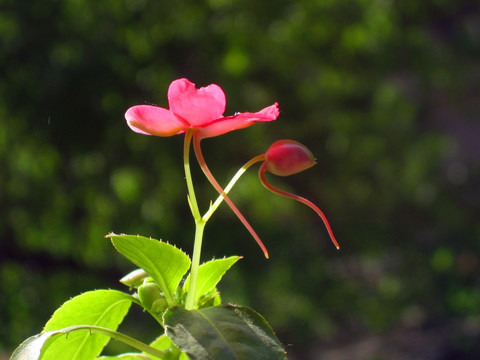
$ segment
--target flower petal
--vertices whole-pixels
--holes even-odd
[[[224,92],[218,85],[212,84],[208,86],[197,89],[193,83],[186,79],[179,79],[172,82],[168,90],[168,98],[170,110],[182,118],[194,128],[199,128],[221,117],[225,111],[226,99]]]
[[[135,132],[148,135],[160,136],[164,137],[174,135],[186,129],[187,125],[172,112],[170,110],[159,107],[148,105],[138,105],[130,108],[126,111],[125,116],[128,126]]]
[[[234,130],[245,128],[252,125],[255,122],[264,122],[276,120],[279,114],[278,103],[275,104],[261,110],[261,111],[254,113],[242,113],[232,116],[220,118],[198,130],[198,137],[205,138],[221,135]]]

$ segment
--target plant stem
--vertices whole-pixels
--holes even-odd
[[[196,228],[195,231],[194,245],[190,275],[190,282],[185,305],[185,309],[189,310],[193,309],[195,305],[196,295],[196,291],[198,275],[198,271],[200,263],[202,242],[204,230],[206,222],[202,219],[195,221]]]
[[[188,310],[193,309],[195,305],[197,281],[198,277],[198,272],[201,256],[201,250],[205,225],[206,221],[202,219],[195,194],[191,173],[189,157],[190,153],[190,146],[193,134],[193,130],[187,130],[185,137],[184,148],[184,165],[186,182],[187,184],[189,204],[195,221],[195,231],[194,244],[190,274],[190,282],[185,307]]]
[[[147,311],[148,311],[151,316],[164,328],[164,325],[162,321],[161,317],[149,310],[144,309]],[[134,297],[133,297],[132,301],[138,305],[143,308],[143,306],[140,300]]]
[[[156,314],[151,311],[148,311],[151,316],[162,326],[163,329],[164,327],[164,325],[160,316]]]
[[[184,146],[184,165],[185,177],[187,185],[188,195],[189,204],[194,218],[197,221],[201,219],[201,217],[196,198],[191,174],[189,157],[190,153],[190,146],[193,134],[193,130],[187,130],[185,137]]]
[[[200,214],[195,194],[190,168],[189,155],[191,142],[193,135],[193,131],[187,130],[185,138],[184,149],[184,162],[185,176],[187,184],[189,204],[195,221],[195,231],[194,244],[190,274],[190,281],[185,306],[188,311],[195,307],[196,299],[198,274],[201,257],[201,249],[203,240],[203,236],[206,223],[216,210],[223,200],[227,201],[237,215],[252,234],[259,244],[264,252],[265,255],[268,259],[268,252],[254,231],[235,206],[226,195],[232,188],[238,180],[251,165],[264,160],[264,154],[255,157],[246,163],[235,175],[224,190],[220,186],[213,177],[205,163],[200,147],[199,148],[200,139],[194,139],[195,152],[200,165],[207,177],[216,187],[220,195],[210,207],[203,217]]]
[[[203,218],[206,222],[210,218],[225,198],[225,195],[229,193],[229,192],[244,173],[247,169],[257,162],[264,161],[264,153],[253,158],[241,167],[230,181],[223,191],[218,197],[215,202],[211,205],[207,212],[203,216]]]

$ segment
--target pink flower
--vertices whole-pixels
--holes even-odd
[[[125,117],[130,128],[137,133],[164,137],[182,133],[189,129],[195,129],[197,138],[201,139],[220,135],[235,130],[245,128],[257,122],[275,121],[279,114],[278,104],[276,103],[255,113],[241,113],[231,116],[223,116],[226,105],[226,98],[224,92],[218,85],[214,84],[197,89],[193,83],[186,79],[179,79],[172,82],[169,87],[167,96],[169,104],[169,109],[148,105],[138,105],[130,108],[125,112]]]

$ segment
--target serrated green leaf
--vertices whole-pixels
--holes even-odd
[[[132,297],[125,293],[114,290],[97,290],[84,293],[66,302],[54,313],[52,317],[45,326],[43,332],[49,332],[62,329],[74,325],[94,325],[116,330],[128,311],[132,302]],[[84,331],[82,332],[74,332],[64,337],[59,337],[51,344],[43,355],[41,360],[58,360],[60,353],[62,358],[74,360],[87,359],[93,359],[99,355],[104,347],[108,342],[110,337],[100,334],[93,334]]]
[[[114,247],[124,256],[138,266],[146,271],[160,286],[170,307],[174,305],[174,294],[179,283],[190,267],[191,262],[188,256],[184,252],[172,245],[153,239],[140,236],[124,235],[109,234]]]
[[[165,313],[164,318],[167,334],[174,343],[193,360],[287,360],[285,351],[271,328],[262,316],[249,308],[231,305],[194,310],[187,310],[179,307],[173,308]]]
[[[200,265],[198,273],[196,296],[195,297],[195,304],[199,301],[200,297],[208,293],[213,289],[214,289],[223,276],[234,263],[238,261],[242,257],[236,256],[232,256],[227,258],[221,259],[215,259]],[[189,287],[190,280],[190,276],[189,274],[183,286],[184,292],[188,291]]]

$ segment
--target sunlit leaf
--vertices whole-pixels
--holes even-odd
[[[132,297],[125,293],[114,290],[97,290],[84,293],[66,302],[54,313],[52,317],[45,326],[44,332],[48,332],[62,329],[74,325],[94,325],[116,330],[128,311],[132,302]],[[46,352],[42,357],[42,360],[57,360],[60,353],[63,358],[71,360],[92,359],[99,355],[104,347],[108,342],[111,337],[100,334],[93,334],[87,331],[79,331],[71,333],[64,337],[60,337],[50,344]]]
[[[164,294],[170,306],[174,305],[174,293],[179,283],[190,267],[190,259],[184,252],[172,245],[153,239],[140,236],[124,235],[109,234],[113,244],[117,250],[128,259],[138,266],[143,269],[157,282]]]
[[[198,273],[196,296],[195,297],[195,303],[197,303],[201,296],[209,292],[214,289],[223,276],[234,263],[238,261],[242,257],[236,256],[232,256],[227,258],[221,259],[215,259],[200,265]],[[190,282],[190,274],[187,278],[183,287],[185,292],[188,291]]]
[[[117,359],[122,360],[152,360],[153,358],[149,356],[139,353],[124,353],[126,354],[122,354],[114,356],[103,356],[96,358],[99,360],[113,360]]]

